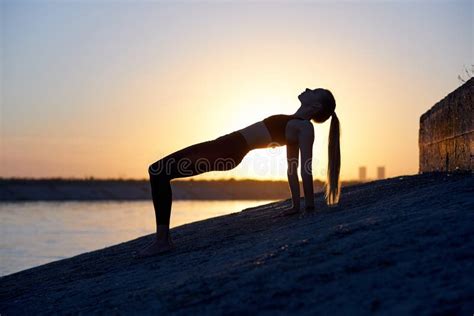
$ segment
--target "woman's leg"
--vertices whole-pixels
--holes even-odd
[[[172,191],[169,177],[155,176],[150,173],[150,181],[152,197],[153,204],[155,212],[156,228],[156,236],[158,240],[169,241],[169,227],[170,215],[172,203]]]
[[[172,191],[170,181],[173,179],[187,177],[210,171],[221,171],[233,169],[240,163],[249,150],[244,138],[240,133],[235,132],[218,138],[214,140],[200,143],[187,147],[171,154],[159,160],[151,165],[148,170],[150,177],[150,181],[157,228],[156,241],[141,253],[144,255],[150,255],[169,250],[172,246],[169,231],[170,216],[172,203]]]
[[[212,157],[213,152],[219,154],[217,146],[211,142],[204,142],[198,144],[192,145],[171,154],[150,165],[148,171],[150,180],[151,190],[155,214],[157,229],[161,226],[169,226],[170,222],[170,217],[172,202],[172,198],[171,179],[187,177],[199,174],[207,171],[200,168],[196,168],[200,162],[208,160]]]

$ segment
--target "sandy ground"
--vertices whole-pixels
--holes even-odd
[[[262,314],[342,314],[351,315],[377,313],[396,315],[416,314],[427,315],[447,314],[470,315],[474,314],[474,177],[470,174],[428,174],[393,178],[345,188],[339,206],[335,208],[325,206],[321,193],[315,195],[317,212],[275,219],[271,216],[288,204],[288,200],[178,227],[171,231],[177,249],[167,254],[140,260],[132,259],[131,252],[146,245],[153,236],[146,236],[110,247],[33,268],[0,278],[0,315],[65,313],[80,314],[120,314],[169,313],[185,315],[197,313],[238,315],[258,312]]]

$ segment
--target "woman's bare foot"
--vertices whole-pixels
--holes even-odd
[[[152,243],[138,252],[133,256],[136,258],[143,258],[152,256],[169,251],[175,248],[173,242],[172,244],[171,238],[163,239],[157,239],[155,238]]]

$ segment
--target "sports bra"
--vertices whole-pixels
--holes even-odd
[[[273,115],[266,118],[263,121],[271,136],[273,143],[277,143],[281,146],[286,145],[286,138],[285,134],[286,126],[289,120],[293,119],[297,119],[304,120],[304,119],[293,116],[295,115],[276,114],[278,115]]]

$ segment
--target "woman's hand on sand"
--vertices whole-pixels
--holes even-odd
[[[294,215],[300,213],[300,207],[296,206],[293,206],[280,212],[274,216],[272,217],[281,217]]]

